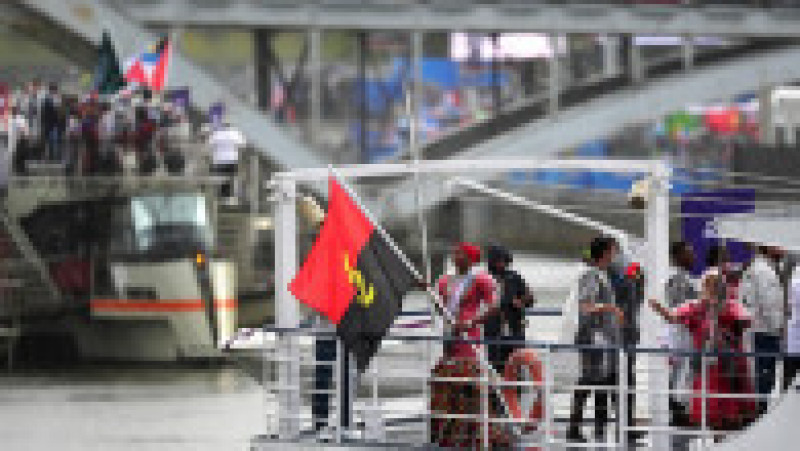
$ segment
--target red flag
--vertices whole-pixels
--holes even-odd
[[[337,332],[347,347],[356,357],[358,368],[363,370],[379,347],[380,342],[400,310],[403,296],[415,283],[415,277],[383,236],[355,202],[335,179],[331,178],[329,182],[329,206],[327,215],[316,242],[295,278],[290,284],[289,289],[296,298],[329,319],[337,328]]]

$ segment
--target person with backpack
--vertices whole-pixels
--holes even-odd
[[[496,313],[487,320],[484,329],[484,336],[489,339],[508,341],[525,341],[525,308],[529,306],[534,302],[534,298],[529,288],[520,274],[510,268],[513,258],[510,252],[501,245],[490,245],[487,250],[487,264],[489,272],[498,284],[500,291],[500,306]],[[503,374],[505,364],[508,358],[514,351],[523,346],[510,343],[495,343],[488,346],[489,360],[495,368],[499,374]]]

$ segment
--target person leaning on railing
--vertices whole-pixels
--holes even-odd
[[[741,397],[718,397],[714,395],[746,395],[754,392],[749,376],[746,357],[727,353],[741,353],[743,349],[743,333],[752,323],[750,315],[739,302],[728,296],[718,296],[721,275],[716,268],[706,272],[702,278],[700,298],[686,302],[677,308],[669,309],[661,305],[659,301],[652,299],[648,302],[654,311],[668,322],[685,326],[691,335],[695,351],[715,351],[721,354],[692,359],[692,390],[694,394],[690,402],[689,417],[692,424],[698,426],[703,425],[703,417],[709,427],[722,430],[738,429],[750,420],[755,409],[755,401]],[[705,382],[703,378],[703,359],[707,364]],[[704,391],[710,396],[703,402],[702,396],[696,396]]]

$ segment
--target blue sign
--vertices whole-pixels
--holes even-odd
[[[693,274],[700,275],[706,268],[706,255],[710,247],[714,244],[726,244],[729,261],[733,263],[743,263],[749,261],[752,255],[745,243],[730,240],[720,243],[713,227],[713,220],[720,215],[752,212],[754,208],[755,192],[751,189],[725,189],[712,191],[690,192],[682,194],[681,208],[682,220],[682,238],[693,246],[696,256]]]

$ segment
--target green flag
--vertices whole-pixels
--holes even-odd
[[[115,51],[108,31],[104,30],[100,47],[98,53],[98,60],[95,72],[95,86],[99,94],[111,94],[115,93],[125,85],[125,83]]]

